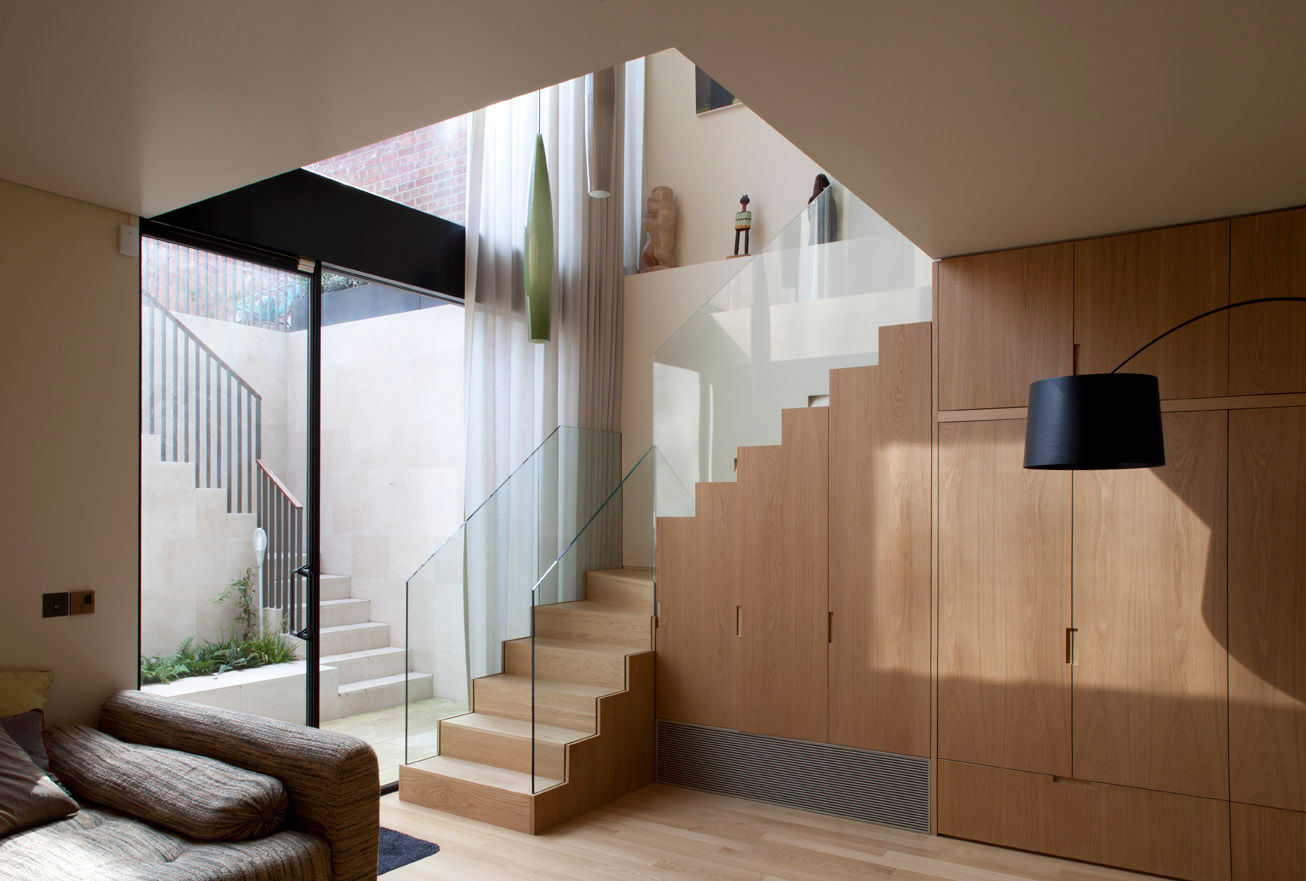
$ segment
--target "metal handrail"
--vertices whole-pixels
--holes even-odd
[[[300,629],[304,618],[302,583],[295,575],[304,554],[304,507],[262,460],[258,460],[258,523],[267,535],[266,555],[262,571],[263,607],[280,609],[283,631],[292,633]]]
[[[143,292],[142,299],[149,317],[143,323],[141,433],[159,436],[161,461],[193,463],[196,488],[226,488],[229,513],[255,513],[255,463],[261,455],[261,395],[210,347],[155,298]]]

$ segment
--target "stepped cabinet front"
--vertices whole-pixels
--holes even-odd
[[[739,449],[737,482],[698,484],[695,516],[658,520],[657,716],[661,720],[917,757],[930,756],[931,458],[931,325],[918,324],[881,328],[879,365],[831,370],[829,406],[784,411],[781,445]]]

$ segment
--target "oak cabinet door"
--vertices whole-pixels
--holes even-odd
[[[1067,776],[1071,773],[1071,668],[1066,659],[1066,632],[1071,620],[1071,513],[1069,472],[1023,470],[1024,420],[946,423],[940,426],[938,749],[941,758]]]
[[[1074,669],[1074,777],[1218,799],[1228,799],[1226,554],[1227,416],[1225,411],[1170,413],[1162,418],[1168,463],[1162,468],[1075,472],[1074,486],[1074,612],[1078,662]]]
[[[1229,312],[1230,344],[1230,395],[1300,392],[1306,389],[1306,303],[1272,303],[1238,308]],[[1306,208],[1236,218],[1231,223],[1231,302],[1265,297],[1306,295]]]
[[[739,728],[749,732],[814,741],[827,741],[828,724],[827,672],[828,660],[828,415],[825,407],[782,412],[782,445],[740,448],[739,468],[743,566],[742,650],[740,671]]]
[[[1074,242],[1074,323],[1079,373],[1109,372],[1143,344],[1180,322],[1229,302],[1229,221],[1219,221]],[[1174,333],[1125,365],[1124,371],[1157,374],[1162,398],[1220,396],[1228,393],[1228,315],[1221,312]]]
[[[1058,244],[946,259],[940,263],[939,278],[940,410],[1026,406],[1029,383],[1039,379],[1068,374],[1072,371],[1072,319],[1073,243]]]
[[[732,483],[698,484],[695,518],[661,518],[658,522],[657,562],[659,607],[656,653],[657,671],[656,686],[658,718],[728,728],[737,727],[738,711],[740,641],[736,633],[736,614],[741,598],[738,486]]]
[[[1232,881],[1300,881],[1306,872],[1306,813],[1233,803],[1231,807]]]
[[[1230,436],[1229,629],[1231,798],[1236,801],[1301,811],[1306,809],[1306,497],[1306,407],[1231,412]]]
[[[881,329],[878,366],[831,370],[829,415],[830,427],[830,557],[829,738],[833,743],[918,756],[930,755],[931,673],[931,327],[923,324]]]

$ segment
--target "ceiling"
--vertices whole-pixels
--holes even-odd
[[[0,0],[0,177],[138,214],[151,215],[612,63],[674,46],[684,52],[933,257],[1306,204],[1306,4],[1298,0],[845,0],[660,1],[540,0],[229,0],[179,3],[174,0],[66,0],[58,3]]]

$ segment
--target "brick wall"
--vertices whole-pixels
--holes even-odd
[[[467,119],[465,115],[410,132],[307,166],[309,170],[403,204],[461,224],[466,220]]]

